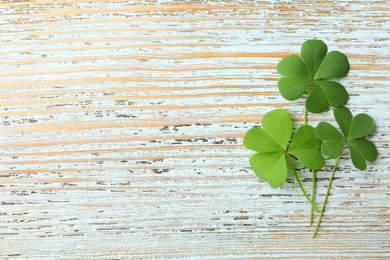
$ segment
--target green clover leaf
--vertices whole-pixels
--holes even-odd
[[[336,158],[340,156],[346,144],[348,144],[350,151],[353,165],[358,169],[364,171],[367,166],[366,161],[373,162],[377,159],[377,151],[375,145],[371,142],[367,140],[359,139],[366,136],[373,132],[375,128],[375,124],[373,120],[369,115],[363,114],[359,114],[354,117],[348,108],[343,106],[334,110],[334,116],[343,134],[340,133],[335,127],[328,123],[324,122],[319,123],[315,130],[316,137],[322,141],[321,152],[331,158]]]
[[[277,72],[283,76],[278,82],[278,87],[282,96],[288,100],[295,100],[302,96],[309,87],[309,93],[305,105],[307,110],[313,113],[320,113],[326,110],[329,105],[337,108],[345,104],[348,99],[348,94],[344,87],[339,83],[327,80],[333,78],[339,78],[345,76],[349,70],[349,63],[347,57],[340,52],[334,51],[327,53],[327,47],[325,43],[319,40],[308,40],[302,44],[301,51],[302,60],[298,55],[290,55],[282,59],[277,66]]]
[[[251,167],[257,176],[261,179],[267,179],[267,181],[273,188],[281,187],[287,178],[287,166],[286,157],[289,154],[293,155],[303,164],[309,168],[316,170],[322,168],[324,164],[324,160],[318,151],[322,143],[315,137],[315,129],[307,125],[302,126],[297,130],[289,147],[288,146],[293,130],[292,120],[288,112],[283,109],[277,109],[269,112],[263,117],[262,124],[263,128],[255,127],[247,131],[244,137],[243,143],[246,148],[258,152],[250,157],[249,162]]]
[[[304,125],[299,128],[295,134],[293,139],[289,147],[288,152],[293,155],[303,164],[307,167],[313,170],[321,169],[324,165],[324,160],[318,151],[320,149],[321,143],[315,135],[315,127]]]

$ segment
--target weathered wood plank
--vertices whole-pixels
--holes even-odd
[[[31,0],[0,2],[0,192],[0,257],[5,258],[97,258],[101,259],[142,258],[254,258],[258,259],[287,258],[390,259],[390,150],[389,56],[390,1],[203,1]],[[263,115],[274,108],[288,108],[296,126],[302,124],[304,100],[290,102],[283,99],[278,92],[276,66],[280,59],[292,53],[299,53],[303,40],[318,38],[326,42],[330,50],[340,50],[348,56],[352,68],[346,78],[340,79],[350,94],[348,105],[354,113],[367,112],[374,118],[377,128],[370,138],[378,149],[378,161],[369,164],[365,173],[354,169],[346,151],[339,165],[318,237],[310,239],[314,228],[308,224],[309,206],[291,175],[283,188],[273,189],[253,174],[247,162],[251,152],[243,148],[242,139],[246,131],[260,122]],[[322,203],[334,161],[326,159],[326,165],[318,174],[316,204]],[[317,115],[309,115],[309,123],[315,126],[320,120],[334,122],[330,111]],[[311,186],[311,173],[301,170],[303,185],[309,190]]]

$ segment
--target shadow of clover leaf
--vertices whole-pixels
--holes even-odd
[[[309,87],[309,93],[305,105],[307,110],[313,113],[320,113],[325,111],[329,105],[337,108],[345,104],[348,99],[348,94],[344,87],[338,82],[326,80],[333,78],[340,78],[346,75],[349,70],[349,63],[347,57],[340,52],[334,51],[327,53],[327,47],[325,43],[319,40],[308,40],[302,44],[301,51],[302,60],[297,54],[290,55],[282,59],[277,66],[277,72],[283,76],[278,82],[278,87],[282,96],[288,100],[295,100],[302,96]]]
[[[354,117],[348,108],[343,106],[334,110],[334,116],[343,134],[340,133],[335,127],[328,123],[324,122],[319,123],[315,130],[315,134],[317,138],[323,141],[321,147],[323,155],[324,154],[331,158],[336,158],[340,156],[346,144],[349,146],[353,165],[360,170],[365,170],[367,166],[365,161],[374,162],[377,157],[377,151],[375,145],[371,142],[367,140],[361,139],[373,132],[375,128],[375,124],[372,118],[366,114],[359,114]]]
[[[318,150],[322,144],[315,135],[315,130],[313,127],[306,125],[301,126],[296,132],[289,147],[288,146],[293,130],[292,120],[288,112],[283,109],[276,109],[269,112],[263,117],[262,122],[263,128],[255,127],[247,131],[244,137],[243,143],[246,148],[258,152],[250,157],[249,162],[251,167],[257,176],[261,179],[266,179],[271,186],[275,188],[281,187],[286,180],[287,176],[287,165],[286,158],[288,159],[292,168],[293,166],[289,154],[293,155],[303,164],[307,167],[314,170],[322,168],[324,164],[324,160]],[[293,169],[295,175],[295,169]]]

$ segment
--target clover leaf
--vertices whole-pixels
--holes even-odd
[[[321,147],[323,155],[324,154],[331,158],[336,158],[340,156],[346,144],[349,146],[353,165],[360,170],[365,170],[367,166],[366,161],[373,162],[377,159],[377,151],[375,145],[370,141],[362,139],[361,138],[366,136],[373,132],[375,128],[375,124],[373,120],[369,115],[363,114],[359,114],[354,117],[348,108],[343,106],[334,110],[334,115],[337,122],[340,127],[342,134],[333,126],[331,124],[324,122],[319,123],[315,130],[315,134],[317,138],[323,141]]]
[[[257,176],[261,179],[267,179],[267,181],[273,188],[281,187],[287,178],[287,167],[286,156],[293,168],[289,154],[294,155],[303,164],[309,168],[316,170],[322,168],[324,164],[324,160],[318,151],[320,147],[321,143],[315,135],[315,130],[313,127],[306,125],[301,126],[296,132],[290,146],[288,147],[289,141],[291,138],[293,127],[292,120],[288,112],[283,109],[275,109],[264,115],[262,122],[262,128],[255,127],[247,131],[244,137],[243,143],[246,148],[258,152],[250,157],[249,162],[251,167]]]
[[[278,87],[282,96],[288,100],[295,100],[302,96],[309,87],[309,93],[305,105],[306,109],[313,113],[320,113],[326,110],[329,105],[337,108],[345,104],[348,99],[348,94],[344,87],[338,82],[327,80],[333,78],[339,78],[345,76],[349,70],[349,63],[347,57],[340,52],[334,51],[327,53],[327,47],[325,43],[319,40],[308,40],[301,45],[301,52],[302,60],[298,55],[292,54],[282,59],[277,66],[277,72],[283,76],[278,82]]]

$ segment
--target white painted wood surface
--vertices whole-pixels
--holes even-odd
[[[17,1],[2,0],[0,4],[0,71],[1,75],[0,132],[0,258],[72,259],[177,258],[205,259],[234,258],[338,258],[381,259],[390,258],[390,178],[389,139],[390,1],[210,1],[21,0]],[[355,113],[366,112],[374,118],[378,128],[370,137],[379,150],[378,160],[362,172],[353,168],[346,152],[339,165],[318,236],[312,240],[313,226],[308,226],[309,206],[291,175],[281,189],[270,188],[266,182],[258,180],[249,167],[248,158],[252,153],[242,147],[242,137],[246,131],[260,122],[263,114],[277,107],[289,109],[297,125],[302,124],[303,100],[288,102],[278,94],[276,65],[280,59],[291,53],[299,53],[301,43],[312,38],[322,39],[331,50],[340,50],[348,56],[351,66],[348,76],[340,80],[351,94],[347,105]],[[318,173],[316,204],[321,205],[334,160],[327,160],[325,168]],[[329,111],[320,115],[309,115],[309,124],[333,120]],[[307,190],[311,188],[311,175],[304,169],[300,175]]]

